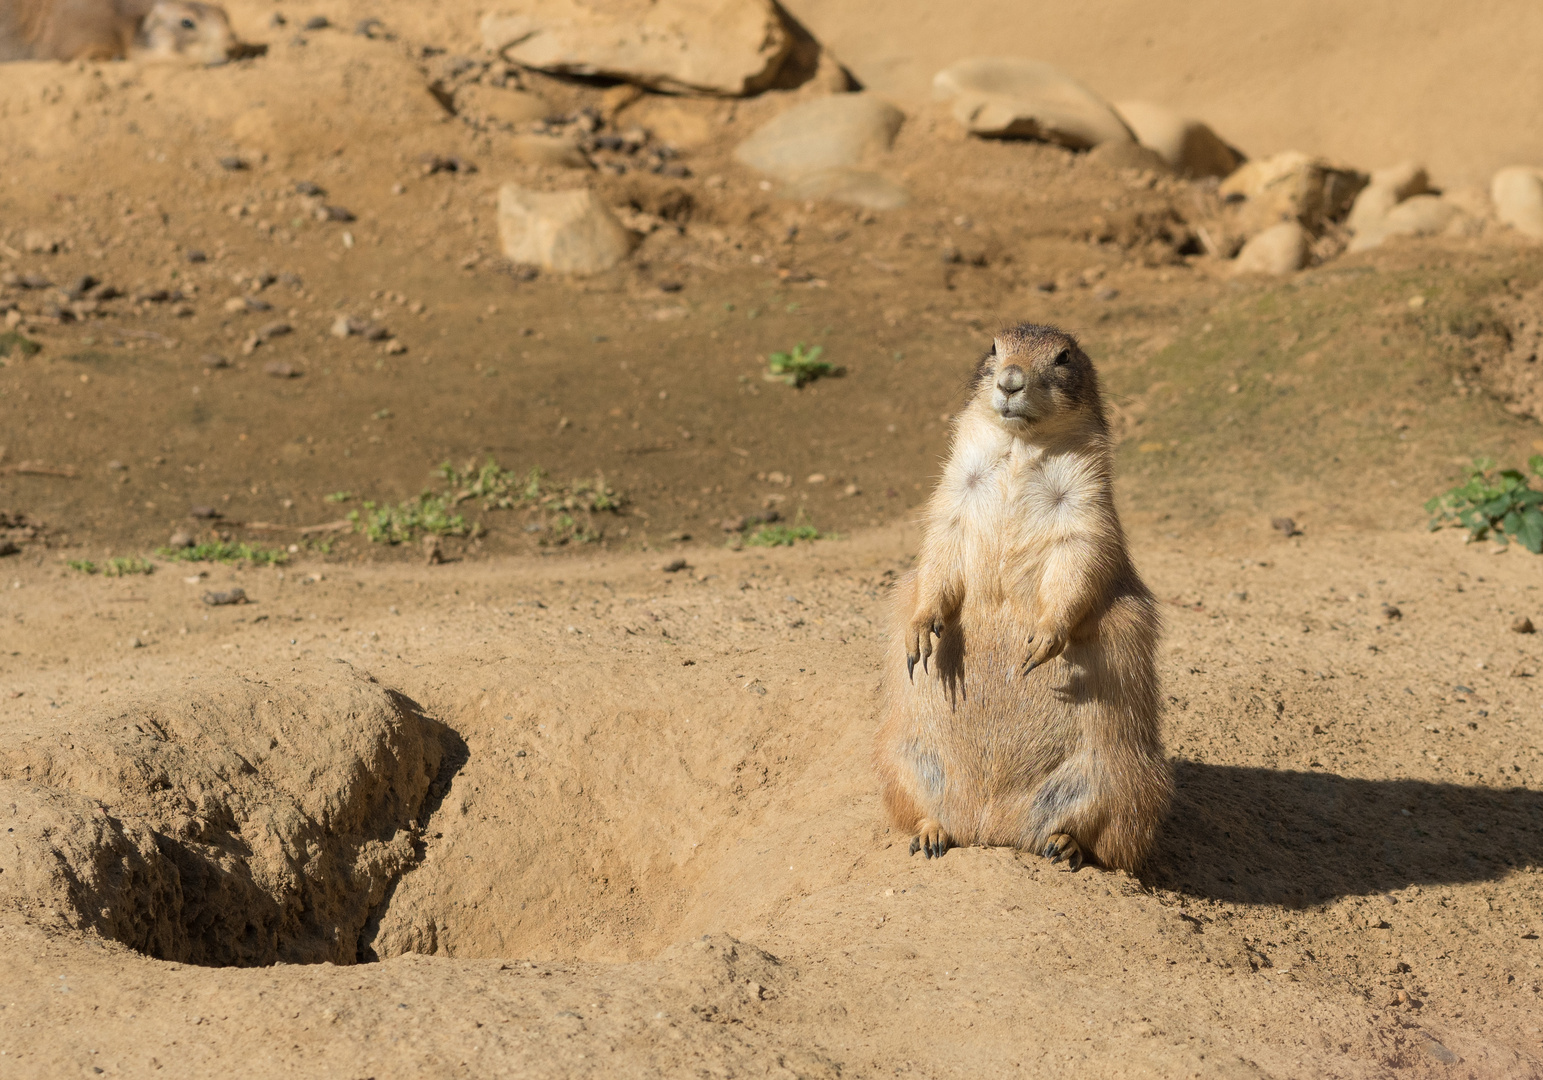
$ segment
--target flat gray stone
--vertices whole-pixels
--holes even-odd
[[[733,96],[752,94],[772,84],[794,43],[771,0],[606,0],[605,4],[583,3],[578,0],[525,0],[516,11],[494,11],[484,16],[481,26],[484,47],[516,63],[552,73],[613,78],[658,90],[702,92]]]
[[[1105,100],[1049,63],[1017,58],[975,58],[963,60],[935,74],[933,82],[934,100],[953,103],[952,115],[974,135],[1001,138],[1030,138],[1056,143],[1074,149],[1087,149],[1108,141],[1133,141],[1131,131]]]
[[[555,192],[534,192],[507,183],[499,191],[498,226],[505,255],[514,263],[531,264],[555,272],[580,275],[601,272],[617,264],[630,253],[637,239],[587,188]]]
[[[791,181],[819,171],[858,166],[889,149],[905,117],[893,104],[867,94],[854,93],[824,96],[793,107],[780,114],[742,141],[733,153],[736,160],[771,177]]]

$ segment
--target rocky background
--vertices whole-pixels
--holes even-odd
[[[1538,559],[1519,547],[1426,530],[1425,500],[1459,481],[1476,454],[1514,466],[1543,451],[1543,134],[1533,108],[1535,11],[1515,4],[1458,20],[1436,6],[1196,5],[1163,16],[1119,2],[1067,8],[704,0],[289,4],[231,3],[245,50],[227,65],[13,63],[0,72],[0,951],[0,1074],[726,1075],[1538,1076],[1542,981]],[[1115,431],[1120,509],[1170,627],[1162,662],[1179,793],[1159,851],[1139,876],[1057,872],[1024,854],[966,849],[924,866],[883,830],[866,764],[888,587],[915,555],[914,514],[935,475],[973,362],[999,325],[1025,319],[1074,329],[1101,370]]]

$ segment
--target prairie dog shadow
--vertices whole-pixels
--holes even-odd
[[[1175,763],[1176,791],[1171,812],[1141,879],[1148,884],[1208,898],[1247,903],[1270,903],[1299,908],[1350,895],[1364,895],[1417,884],[1457,884],[1498,878],[1513,868],[1543,863],[1543,792],[1522,788],[1479,787],[1414,780],[1363,780],[1317,771],[1302,772],[1179,761]]]

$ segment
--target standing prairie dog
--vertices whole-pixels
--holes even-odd
[[[239,44],[224,10],[216,5],[188,0],[0,0],[0,61],[29,60],[98,61],[128,58],[179,59],[193,63],[222,64]]]
[[[1144,860],[1169,802],[1173,780],[1161,741],[1155,656],[1160,630],[1157,607],[1130,560],[1113,502],[1111,448],[1097,374],[1074,338],[1050,326],[1022,325],[1002,334],[979,364],[970,401],[959,418],[945,471],[925,511],[925,533],[917,567],[897,584],[883,674],[884,708],[875,754],[885,808],[893,825],[913,835],[910,851],[934,857],[957,845],[1001,845],[1033,851],[1078,868],[1087,856],[1108,867],[1133,870]]]

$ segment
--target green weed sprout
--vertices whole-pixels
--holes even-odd
[[[1475,459],[1466,482],[1428,501],[1424,507],[1432,516],[1428,527],[1433,531],[1448,525],[1460,526],[1468,531],[1470,542],[1491,537],[1504,547],[1512,538],[1534,554],[1543,554],[1543,492],[1532,487],[1528,478],[1518,469],[1497,470],[1495,460],[1480,457]],[[1535,476],[1543,478],[1543,455],[1533,455],[1528,462],[1528,469]]]
[[[839,373],[836,366],[820,359],[824,351],[823,346],[806,347],[803,342],[799,342],[788,352],[775,352],[768,355],[768,368],[763,377],[768,381],[782,382],[796,388],[801,387],[822,376],[833,376]]]

